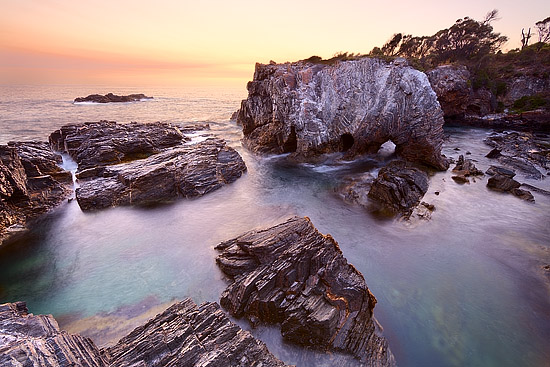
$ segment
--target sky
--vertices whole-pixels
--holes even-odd
[[[534,23],[550,15],[550,4],[547,0],[507,1],[462,0],[449,2],[440,0],[426,1],[394,0],[390,1],[322,0],[201,0],[95,0],[91,2],[60,0],[0,0],[0,84],[86,84],[119,86],[184,85],[242,85],[252,78],[255,63],[296,61],[315,55],[328,59],[338,52],[368,53],[373,47],[382,45],[395,33],[400,32],[418,36],[435,34],[438,30],[450,27],[456,20],[465,16],[480,20],[492,9],[499,9],[500,19],[493,23],[494,30],[510,38],[504,49],[519,48],[522,28],[534,27]]]

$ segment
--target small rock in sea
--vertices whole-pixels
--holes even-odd
[[[453,149],[456,151],[460,151],[460,148],[457,147]]]
[[[464,154],[469,155],[473,154],[469,151],[468,151]]]
[[[486,174],[492,176],[497,174],[512,178],[516,175],[514,171],[501,166],[496,166],[492,165],[487,169]]]
[[[455,175],[451,177],[454,181],[460,184],[462,184],[469,183],[469,179],[467,177],[456,175]]]
[[[521,189],[517,188],[515,188],[511,190],[511,193],[515,196],[523,200],[531,202],[535,202],[534,195],[533,197],[532,193],[526,190]]]
[[[440,193],[441,192],[437,191],[436,190],[435,195],[440,195]]]
[[[428,209],[428,210],[433,211],[435,210],[435,206],[432,204],[430,204],[426,202],[421,202],[421,206],[422,205]]]
[[[485,157],[493,159],[494,158],[499,158],[497,157],[501,156],[501,150],[497,148],[495,148],[491,150]]]
[[[112,93],[109,93],[105,95],[93,94],[86,97],[78,97],[73,101],[76,103],[84,102],[103,103],[115,103],[134,102],[149,99],[153,99],[153,97],[149,97],[143,94],[133,94],[122,96],[116,95]]]

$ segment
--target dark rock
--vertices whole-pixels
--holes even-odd
[[[343,152],[350,157],[365,153],[376,153],[382,144],[389,140],[396,144],[396,153],[407,160],[424,163],[440,169],[446,169],[449,165],[441,153],[443,138],[443,113],[426,75],[408,66],[402,58],[389,63],[373,58],[362,58],[357,60],[344,61],[331,65],[304,61],[284,64],[257,64],[253,81],[248,83],[248,98],[242,102],[236,122],[243,126],[244,144],[254,152],[280,153],[293,152],[294,156],[309,159],[320,154],[331,152]]]
[[[460,155],[456,165],[453,169],[453,171],[455,174],[452,178],[455,182],[460,183],[469,183],[468,177],[474,176],[478,176],[483,175],[483,172],[476,168],[476,167],[472,160],[468,159],[464,159],[464,155]]]
[[[265,345],[230,321],[217,304],[207,303],[197,306],[190,298],[175,304],[143,325],[137,328],[112,347],[100,351],[90,339],[60,331],[56,320],[51,316],[29,314],[25,303],[21,302],[0,305],[0,365],[4,367],[80,366],[87,367],[106,367],[139,366],[157,367],[166,366],[202,366],[207,367],[244,366],[282,367],[284,363],[275,358],[267,349]]]
[[[150,367],[179,366],[194,366],[215,367],[238,366],[277,367],[285,365],[270,353],[264,343],[255,339],[249,332],[245,331],[229,320],[216,303],[204,303],[198,307],[190,298],[175,304],[143,325],[137,328],[121,340],[114,346],[103,350],[103,354],[111,367],[145,366]]]
[[[56,320],[50,315],[41,315],[35,316],[29,313],[24,302],[0,304],[0,365],[4,367],[35,366],[72,366],[103,367],[108,365],[98,349],[90,339],[60,331]]]
[[[524,200],[532,202],[535,202],[535,200],[533,196],[529,191],[517,188],[515,188],[510,191],[510,192],[517,197],[518,197]]]
[[[80,187],[76,191],[76,198],[82,210],[90,210],[123,205],[146,205],[161,202],[171,201],[179,197],[187,198],[201,196],[217,189],[238,179],[246,169],[245,163],[235,150],[227,146],[223,140],[211,138],[203,142],[193,145],[184,145],[168,149],[145,159],[141,159],[126,163],[82,171],[78,179],[87,179],[79,183]]]
[[[441,192],[437,191],[436,190],[435,195],[440,195],[440,193]]]
[[[522,183],[521,186],[529,189],[532,191],[545,195],[550,196],[550,191],[545,190],[534,186],[529,184]]]
[[[107,121],[89,123],[64,126],[51,134],[49,139],[52,147],[58,151],[68,153],[78,164],[79,170],[105,165],[116,164],[150,156],[170,147],[176,146],[187,140],[178,128],[165,123],[140,124],[142,123],[119,124]]]
[[[105,95],[93,94],[86,97],[79,97],[74,100],[75,103],[85,102],[102,103],[127,102],[134,102],[143,100],[148,99],[153,99],[153,97],[148,97],[143,94],[133,94],[122,96],[116,95],[112,93],[109,93]]]
[[[499,175],[506,176],[510,178],[512,178],[516,175],[514,171],[501,166],[496,166],[492,165],[487,169],[486,174],[487,174],[491,176],[498,174]]]
[[[497,148],[493,148],[485,157],[492,159],[497,158],[501,156],[501,150]]]
[[[15,234],[23,231],[28,221],[37,218],[62,202],[71,194],[72,178],[71,174],[61,169],[58,165],[62,160],[60,156],[52,152],[47,143],[39,142],[11,142],[7,145],[0,145],[0,243]]]
[[[455,65],[444,65],[431,70],[426,73],[431,85],[437,96],[443,110],[445,117],[451,116],[462,115],[466,112],[471,101],[473,91],[472,91],[469,72],[465,66]]]
[[[487,187],[497,191],[507,192],[520,187],[522,185],[510,177],[498,174],[496,174],[488,179]]]
[[[361,273],[346,261],[335,240],[329,235],[324,236],[317,231],[308,218],[294,218],[268,229],[252,231],[220,244],[215,248],[222,252],[216,260],[222,271],[233,281],[222,294],[221,305],[236,317],[245,317],[252,323],[281,323],[281,332],[285,340],[298,344],[320,349],[343,351],[354,355],[368,366],[393,366],[395,362],[385,339],[379,336],[373,313],[376,300],[369,290]]]
[[[411,211],[420,201],[428,189],[428,177],[426,173],[418,169],[403,161],[392,161],[387,166],[380,169],[378,176],[373,183],[369,192],[368,197],[383,205],[386,209],[403,214],[407,216]]]

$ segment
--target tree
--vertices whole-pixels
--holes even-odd
[[[534,24],[537,30],[539,42],[546,43],[550,41],[550,16],[545,19],[540,21]]]
[[[529,28],[527,34],[524,33],[524,28],[522,28],[522,37],[521,41],[522,45],[521,49],[523,50],[524,48],[528,46],[529,40],[531,37],[531,28]]]

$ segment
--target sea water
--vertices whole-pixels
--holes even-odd
[[[283,156],[258,157],[241,147],[242,129],[228,119],[246,95],[246,89],[210,88],[108,88],[97,86],[0,87],[0,144],[12,140],[46,140],[49,134],[64,124],[103,120],[131,122],[209,123],[212,133],[223,138],[243,156],[249,170],[235,182],[203,197],[150,208],[123,207],[83,213],[75,201],[66,202],[38,222],[27,236],[0,249],[0,302],[26,301],[33,314],[53,314],[63,329],[92,337],[98,345],[109,345],[178,299],[190,296],[195,302],[218,301],[227,284],[215,263],[215,245],[251,229],[270,227],[293,215],[308,216],[322,233],[329,233],[337,240],[347,260],[361,271],[378,302],[374,310],[400,366],[550,366],[550,282],[543,265],[550,264],[550,197],[533,192],[535,204],[486,189],[486,177],[461,186],[453,181],[450,170],[430,176],[430,187],[423,200],[435,205],[431,220],[407,222],[374,216],[369,210],[343,200],[340,187],[346,178],[362,173],[374,175],[392,154],[378,154],[347,163],[334,158],[322,164],[295,164]],[[443,153],[455,159],[468,151],[483,172],[495,162],[485,157],[490,148],[482,142],[493,131],[473,128],[447,128]],[[303,366],[331,365],[315,353],[283,343],[277,328],[252,328],[242,319],[239,323],[266,342],[273,353],[288,362]],[[117,104],[72,104],[74,97],[110,92],[117,94],[144,93],[154,100]],[[531,180],[518,173],[517,180],[550,190],[550,179]]]

